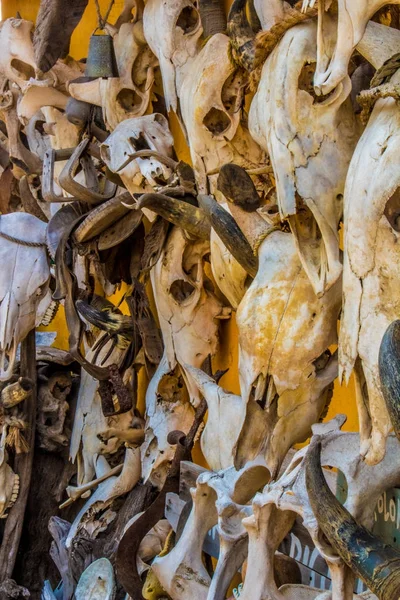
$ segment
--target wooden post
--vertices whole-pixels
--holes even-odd
[[[20,375],[31,379],[34,384],[31,396],[24,403],[24,412],[23,419],[28,423],[28,427],[24,434],[29,445],[29,451],[15,456],[14,465],[14,472],[20,476],[20,488],[17,500],[10,510],[6,522],[3,539],[0,549],[0,583],[11,577],[14,569],[24,521],[24,517],[30,486],[34,453],[37,398],[36,348],[35,339],[35,330],[32,330],[21,344],[21,364]]]

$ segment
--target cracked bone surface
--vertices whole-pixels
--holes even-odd
[[[0,56],[0,72],[4,77],[17,84],[23,92],[29,84],[29,79],[35,79],[38,70],[35,62],[32,38],[33,22],[18,18],[8,18],[0,24],[0,46],[2,49]]]
[[[400,180],[398,166],[398,154],[400,146],[400,112],[397,102],[391,98],[377,100],[365,130],[355,151],[348,173],[344,198],[344,221],[345,225],[344,246],[343,311],[339,341],[339,376],[347,383],[353,371],[356,378],[356,398],[360,425],[361,453],[370,465],[379,462],[385,454],[385,441],[391,428],[391,424],[382,393],[378,362],[379,347],[386,329],[400,315],[400,289],[397,268],[400,256],[399,243],[400,231],[398,217],[400,206]],[[400,80],[397,72],[391,80],[394,84]]]
[[[330,569],[332,581],[332,595],[323,591],[317,598],[352,600],[353,594],[354,576],[323,536],[312,510],[306,487],[305,474],[305,463],[310,444],[295,454],[287,468],[277,481],[267,484],[262,492],[256,495],[253,502],[254,515],[243,522],[249,533],[249,548],[248,565],[245,582],[241,596],[246,600],[257,600],[265,597],[266,592],[271,600],[280,600],[297,597],[291,594],[287,595],[282,588],[278,590],[273,578],[272,559],[275,551],[291,526],[288,519],[292,514],[292,523],[296,514],[300,515],[318,550],[327,562]],[[377,501],[386,488],[399,485],[400,477],[396,465],[400,450],[400,444],[394,436],[389,437],[390,454],[380,465],[372,467],[366,464],[359,455],[359,434],[339,431],[346,419],[345,415],[339,415],[327,423],[314,425],[313,432],[321,442],[321,465],[338,468],[345,476],[348,487],[347,497],[344,505],[359,523],[370,529],[374,522],[374,513]],[[257,581],[257,591],[253,585]]]
[[[318,42],[318,57],[315,81],[317,93],[326,95],[336,88],[348,75],[349,62],[355,48],[363,38],[368,22],[378,10],[388,3],[384,0],[338,0],[337,6],[338,10],[338,19],[336,35],[333,42],[325,38],[325,27],[326,21],[329,17],[324,0],[318,4],[318,25],[319,29]],[[315,4],[315,0],[303,0],[303,8]],[[385,34],[377,43],[377,47],[384,42]],[[393,0],[390,4],[400,4],[400,0]],[[395,54],[393,49],[391,55]]]
[[[153,570],[165,590],[176,600],[189,600],[194,597],[198,600],[225,599],[227,590],[232,578],[243,562],[246,556],[247,536],[242,524],[242,519],[251,513],[251,506],[247,504],[254,494],[268,478],[268,471],[262,467],[250,467],[238,472],[233,467],[216,473],[204,472],[198,477],[195,488],[191,489],[193,506],[180,538],[174,548],[165,556],[156,558],[152,565]],[[218,563],[212,581],[202,562],[202,548],[207,531],[217,525],[220,542],[220,553]]]
[[[208,173],[219,169],[224,164],[233,162],[247,168],[259,168],[267,163],[267,155],[252,137],[244,123],[242,106],[244,101],[244,92],[245,80],[244,73],[234,66],[229,54],[230,42],[226,35],[220,33],[211,37],[195,59],[189,72],[185,77],[179,94],[182,117],[186,128],[192,160],[198,184],[199,193],[208,193]],[[210,177],[211,193],[215,187],[215,175]]]
[[[123,23],[113,37],[113,41],[119,76],[106,79],[101,78],[91,81],[82,83],[72,82],[67,89],[73,98],[102,107],[104,120],[108,128],[112,130],[123,120],[143,116],[150,104],[154,81],[154,71],[158,61],[149,48],[143,33],[143,23],[141,19],[133,23]]]
[[[202,240],[188,241],[180,228],[174,225],[167,239],[160,257],[151,272],[152,286],[164,344],[164,354],[152,379],[149,384],[146,395],[146,410],[147,414],[146,439],[143,449],[143,475],[158,486],[165,480],[168,463],[173,458],[174,448],[167,441],[168,432],[177,429],[187,433],[192,423],[194,414],[192,405],[197,406],[200,400],[198,388],[186,372],[185,364],[200,368],[208,356],[216,354],[218,342],[219,319],[229,317],[229,312],[215,296],[211,280],[207,276],[205,268],[207,256],[210,250],[209,243]]]
[[[39,325],[51,301],[51,295],[49,289],[50,271],[45,241],[46,224],[35,216],[23,213],[13,213],[0,216],[0,259],[2,266],[0,273],[0,380],[7,381],[12,375],[18,345],[32,329]],[[4,234],[13,238],[6,240]]]
[[[203,30],[199,13],[195,3],[188,0],[174,0],[167,2],[160,0],[149,0],[145,5],[143,16],[143,23],[144,35],[152,51],[158,59],[161,71],[166,108],[168,113],[171,109],[178,114],[178,101],[183,80],[186,74],[192,70],[193,59],[197,56],[201,48],[201,37]]]
[[[7,518],[7,510],[14,504],[17,499],[19,491],[19,477],[7,463],[8,457],[6,447],[7,429],[7,425],[3,424],[0,442],[0,518]]]
[[[358,131],[350,99],[345,101],[350,91],[350,80],[344,81],[333,94],[322,102],[318,102],[313,91],[312,83],[313,65],[316,59],[317,25],[313,22],[308,22],[292,28],[286,33],[265,62],[257,92],[252,101],[249,116],[249,129],[255,140],[269,153],[276,180],[278,204],[281,219],[288,219],[303,266],[308,275],[316,293],[321,296],[339,280],[342,270],[340,259],[338,226],[342,213],[342,203],[346,174],[358,136]]]
[[[341,285],[339,280],[321,299],[316,296],[299,259],[293,234],[273,230],[261,244],[259,250],[259,270],[238,308],[237,319],[239,338],[239,374],[243,406],[243,412],[238,427],[241,431],[236,450],[236,467],[243,466],[247,461],[263,455],[272,477],[276,476],[284,456],[293,444],[308,439],[312,424],[318,420],[331,396],[331,384],[337,375],[337,355],[330,356],[328,348],[337,341],[336,325],[341,303]]]

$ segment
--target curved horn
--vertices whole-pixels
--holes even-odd
[[[255,61],[255,35],[247,17],[246,10],[247,0],[234,0],[228,15],[227,32],[230,38],[235,59],[243,68],[250,72],[253,70]]]
[[[200,195],[198,198],[201,208],[206,212],[215,231],[230,252],[251,277],[255,278],[258,268],[258,261],[252,250],[250,245],[233,217],[216,202],[212,196]]]
[[[149,208],[170,222],[180,227],[195,237],[206,240],[210,240],[210,224],[205,214],[201,209],[186,202],[163,194],[153,193],[142,194],[134,208]]]
[[[200,0],[199,5],[199,9],[203,31],[204,39],[218,33],[222,33],[226,31],[227,23],[223,0]]]
[[[306,479],[307,491],[314,514],[323,533],[336,551],[344,561],[364,582],[370,590],[382,600],[394,600],[400,597],[400,552],[389,546],[374,536],[366,529],[358,524],[351,515],[339,502],[329,488],[322,471],[320,457],[322,443],[313,441],[306,457]]]
[[[233,163],[229,163],[222,166],[219,173],[217,181],[217,188],[227,199],[247,212],[252,212],[260,207],[260,199],[254,184],[250,176],[243,167]]]
[[[91,305],[82,300],[77,300],[75,304],[78,311],[82,318],[101,330],[114,334],[122,334],[126,336],[130,333],[132,336],[133,325],[130,317],[107,310],[101,309],[100,307]]]
[[[400,441],[400,320],[396,320],[389,326],[384,335],[381,344],[379,354],[379,371],[380,375],[382,392],[396,436]]]

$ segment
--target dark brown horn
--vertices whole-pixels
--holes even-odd
[[[383,337],[380,348],[379,355],[379,369],[382,391],[389,414],[396,436],[400,441],[400,320],[395,320],[388,328]]]
[[[209,240],[211,227],[208,218],[201,209],[187,202],[163,194],[153,193],[146,193],[141,196],[134,208],[149,208],[165,219],[174,224],[179,226],[190,234],[200,239]]]
[[[252,180],[244,168],[232,163],[230,163],[222,166],[219,173],[217,183],[217,187],[227,199],[247,212],[252,212],[260,207],[260,199],[256,189]]]
[[[254,278],[258,269],[258,262],[257,258],[254,254],[249,243],[233,217],[210,196],[201,195],[198,198],[201,208],[205,211],[209,218],[212,226],[227,248],[234,257],[250,276]]]
[[[255,35],[251,26],[248,20],[246,12],[247,0],[234,0],[228,16],[227,32],[231,41],[234,58],[243,68],[250,72],[254,69],[255,57]]]
[[[111,312],[110,308],[106,306],[102,309],[98,303],[97,305],[89,304],[81,299],[76,301],[76,308],[81,316],[87,321],[96,327],[111,334],[118,334],[123,335],[128,338],[132,338],[133,332],[133,326],[131,318],[119,312]],[[112,309],[115,309],[111,304]]]
[[[199,5],[199,9],[203,31],[204,39],[218,33],[223,33],[226,31],[227,21],[225,13],[223,0],[200,0]]]
[[[400,596],[400,552],[384,543],[355,521],[351,515],[339,502],[329,488],[322,471],[320,455],[321,451],[321,443],[314,440],[306,457],[306,479],[307,491],[314,514],[322,531],[332,546],[345,562],[364,582],[370,590],[382,600],[397,600]]]

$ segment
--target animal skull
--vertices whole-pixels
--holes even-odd
[[[178,100],[183,79],[192,67],[193,59],[197,56],[201,47],[200,37],[203,31],[197,6],[195,1],[187,0],[174,0],[167,2],[160,0],[149,0],[144,7],[143,22],[144,35],[151,49],[158,59],[162,76],[164,95],[167,111],[171,110],[178,112]]]
[[[238,427],[241,431],[237,447],[236,465],[241,466],[247,461],[263,453],[272,477],[276,476],[284,456],[293,444],[308,438],[312,424],[318,420],[331,394],[330,385],[337,375],[337,361],[335,356],[330,357],[327,349],[337,340],[336,325],[341,303],[341,286],[339,281],[320,299],[316,296],[298,257],[294,236],[280,231],[272,231],[261,244],[259,250],[259,269],[238,308],[237,321],[239,336],[239,373],[244,415]]]
[[[334,43],[331,39],[326,39],[324,33],[326,21],[329,17],[327,12],[332,2],[325,0],[318,2],[318,59],[315,80],[315,87],[318,94],[328,94],[348,77],[348,68],[351,55],[363,36],[369,20],[378,10],[388,3],[384,0],[338,0],[338,17],[337,30]],[[303,0],[303,8],[314,5],[316,0]],[[390,4],[399,4],[400,0],[394,0]]]
[[[32,39],[32,35],[33,23],[24,19],[14,18],[8,18],[0,24],[0,46],[2,50],[0,58],[0,73],[7,79],[17,84],[22,91],[24,91],[30,79],[35,78],[38,71],[35,61]]]
[[[49,290],[50,270],[45,241],[46,227],[45,223],[32,215],[24,213],[12,213],[6,215],[2,215],[0,219],[0,259],[3,266],[0,275],[0,381],[7,381],[12,375],[18,345],[34,327],[39,325],[51,301],[51,295]],[[15,241],[2,237],[2,233],[13,237]]]
[[[340,378],[348,382],[353,369],[357,380],[356,395],[360,423],[361,453],[369,464],[377,464],[385,456],[385,441],[391,428],[391,424],[382,393],[378,364],[379,347],[386,329],[400,314],[400,291],[397,274],[399,255],[398,241],[400,234],[398,219],[400,208],[399,198],[400,180],[397,167],[397,158],[400,145],[400,112],[395,100],[390,98],[377,100],[366,129],[358,144],[349,168],[345,191],[345,228],[343,293],[344,301],[339,342]],[[391,78],[394,83],[399,81],[399,74]]]
[[[103,107],[103,117],[108,129],[114,130],[119,123],[127,119],[143,116],[149,105],[151,99],[154,80],[154,71],[157,60],[149,48],[143,33],[143,23],[140,19],[134,23],[123,23],[117,32],[114,32],[113,41],[119,77],[104,79],[100,78],[93,81],[82,83],[71,83],[68,88],[70,93],[75,99]]]
[[[190,70],[185,77],[179,94],[182,116],[186,128],[193,165],[197,178],[199,193],[208,194],[208,172],[215,172],[224,164],[231,162],[247,167],[259,167],[267,162],[266,155],[252,138],[242,121],[242,109],[245,82],[243,73],[235,68],[229,55],[230,43],[228,36],[220,33],[211,37],[193,62]],[[212,193],[215,187],[215,176],[210,181]]]
[[[320,103],[313,94],[311,82],[312,66],[316,60],[317,29],[315,22],[307,22],[289,30],[265,62],[258,90],[252,102],[249,117],[249,127],[254,138],[269,153],[276,179],[278,203],[281,219],[288,219],[303,266],[308,275],[316,293],[321,296],[339,279],[342,269],[339,253],[338,225],[342,212],[342,203],[345,179],[348,167],[357,139],[357,130],[352,106],[349,100],[345,102],[350,90],[349,78],[342,83],[332,96]]]
[[[67,445],[69,441],[68,431],[65,430],[65,422],[66,416],[69,406],[67,399],[71,390],[72,382],[70,373],[66,372],[54,372],[45,382],[41,382],[38,388],[38,403],[39,409],[37,423],[37,429],[40,447],[51,451],[55,451]]]

